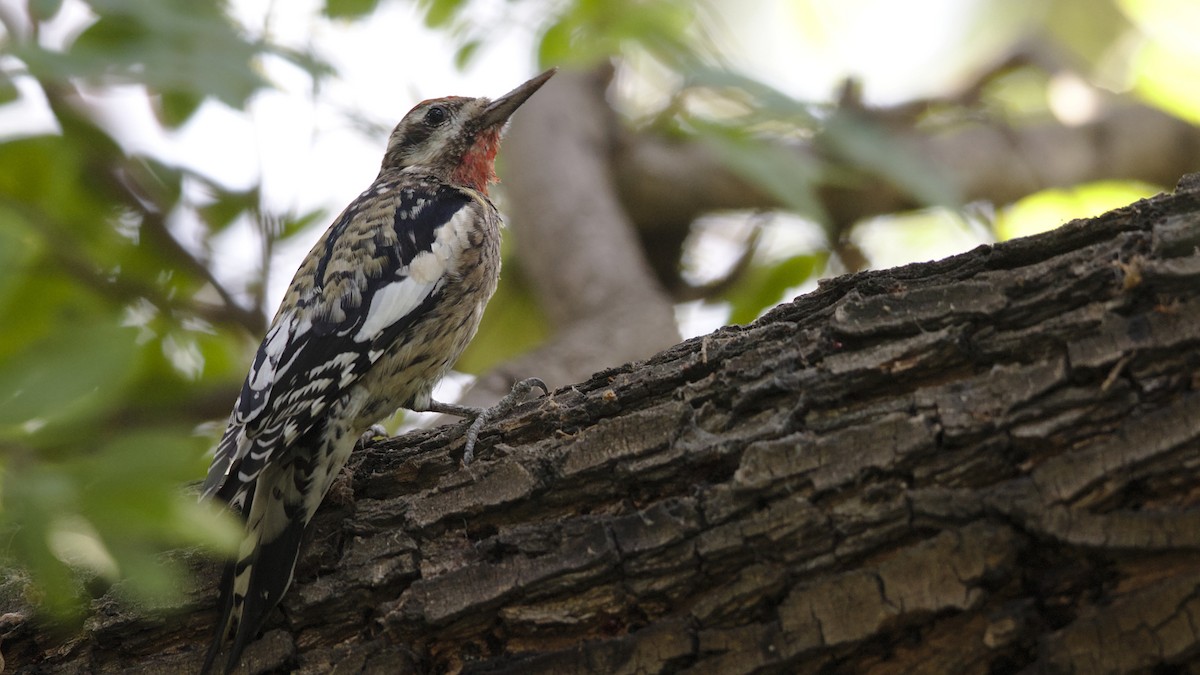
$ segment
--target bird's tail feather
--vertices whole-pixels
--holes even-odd
[[[238,576],[247,575],[245,596],[241,598],[238,626],[227,666],[227,673],[236,666],[245,647],[259,632],[272,610],[279,602],[290,585],[306,525],[304,521],[295,521],[288,524],[274,540],[261,542],[253,557],[244,568],[238,571]],[[238,566],[243,567],[240,560]]]
[[[307,525],[330,484],[353,447],[354,437],[336,434],[334,452],[316,451],[312,457],[330,458],[330,466],[319,465],[315,467],[294,456],[290,462],[281,461],[266,465],[254,481],[242,484],[235,489],[222,489],[216,492],[246,517],[246,532],[240,544],[236,558],[227,568],[222,580],[220,605],[222,613],[217,635],[206,659],[204,673],[218,657],[221,645],[232,629],[233,643],[226,661],[226,675],[237,667],[243,650],[256,636],[290,585]]]
[[[219,618],[216,623],[213,637],[199,675],[208,675],[218,656],[233,619],[233,609],[234,605],[233,586],[235,563],[231,560],[225,564],[220,584],[220,593],[218,603]]]

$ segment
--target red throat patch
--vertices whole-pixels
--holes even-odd
[[[451,177],[454,182],[471,187],[486,195],[488,191],[488,185],[498,180],[493,167],[500,143],[500,128],[492,128],[480,132],[477,136],[473,145],[464,155],[458,167]]]

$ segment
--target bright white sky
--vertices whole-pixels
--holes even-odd
[[[175,158],[232,187],[246,187],[262,176],[266,206],[276,212],[326,209],[330,218],[369,184],[377,171],[386,137],[367,137],[349,120],[352,114],[390,128],[417,100],[451,94],[496,96],[534,74],[535,16],[505,24],[464,73],[452,64],[454,46],[444,34],[426,29],[413,1],[385,1],[367,21],[332,22],[319,16],[320,0],[232,0],[233,13],[249,30],[259,32],[267,25],[274,40],[295,47],[311,46],[340,73],[314,97],[307,77],[281,60],[264,63],[265,73],[279,88],[259,94],[251,104],[249,120],[217,104],[207,104],[181,132],[159,135],[150,110],[137,90],[120,91],[101,102],[110,113],[108,122],[129,149]],[[961,56],[968,41],[976,61],[988,58],[989,47],[1004,42],[1004,30],[991,25],[985,35],[972,34],[973,14],[988,3],[973,0],[757,0],[712,0],[718,17],[713,35],[735,66],[799,98],[823,101],[848,74],[860,77],[871,102],[890,102],[935,93],[976,64],[937,62],[947,52]],[[253,274],[259,254],[235,228],[217,244],[218,276],[233,280]],[[269,290],[270,305],[277,303],[300,258],[320,235],[323,226],[298,236],[279,252]],[[0,113],[0,137],[46,126],[50,117],[43,103],[36,102]],[[79,0],[67,0],[61,18],[42,33],[52,39],[73,32],[88,12]],[[500,0],[482,0],[472,6],[500,17],[541,5]],[[623,91],[632,100],[647,99],[647,92]],[[933,251],[917,255],[931,257],[954,251]],[[696,326],[688,334],[715,326]],[[959,242],[960,251],[974,242]]]

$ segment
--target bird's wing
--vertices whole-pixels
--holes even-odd
[[[285,301],[260,345],[202,489],[202,496],[216,496],[242,511],[248,487],[279,452],[319,429],[326,413],[403,332],[436,305],[449,264],[450,238],[461,236],[467,220],[478,216],[479,199],[452,186],[425,181],[394,184],[378,181],[342,213],[297,272]]]

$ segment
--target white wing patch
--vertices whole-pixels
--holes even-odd
[[[452,267],[469,244],[469,232],[474,223],[474,214],[471,208],[465,207],[458,210],[438,231],[430,250],[417,254],[405,269],[399,272],[405,276],[382,287],[373,295],[366,319],[354,338],[358,342],[369,341],[417,308],[436,288],[446,274],[456,272]],[[377,357],[376,352],[371,352],[372,361]]]
[[[253,408],[243,413],[241,407],[247,403],[240,398],[235,409],[235,421],[241,424],[246,424],[257,418],[269,402],[271,389],[292,366],[303,350],[303,344],[293,351],[287,362],[280,362],[290,345],[311,328],[311,321],[307,318],[298,318],[294,312],[288,312],[279,316],[265,337],[261,350],[264,357],[260,363],[256,360],[248,376],[248,389],[256,396],[261,396]]]
[[[370,341],[385,329],[411,312],[427,297],[434,287],[435,283],[421,283],[409,277],[388,284],[379,289],[374,295],[367,313],[367,317],[359,331],[355,334],[354,339],[359,342]]]
[[[278,361],[291,337],[291,326],[294,317],[289,313],[280,318],[267,335],[263,348],[266,358],[260,367],[251,375],[250,386],[252,390],[261,390],[273,383]]]

